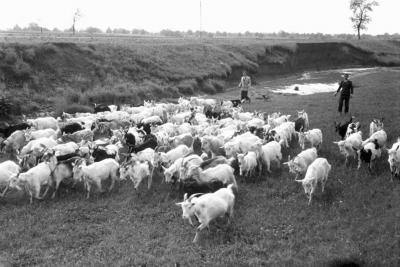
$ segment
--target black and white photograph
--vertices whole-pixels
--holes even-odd
[[[324,267],[400,266],[400,1],[396,0],[112,0],[14,0],[1,2],[0,14],[0,267],[29,266],[318,266]]]

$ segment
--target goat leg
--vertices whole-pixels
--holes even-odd
[[[0,197],[4,197],[6,192],[8,191],[9,187],[9,183],[8,183],[5,188],[4,190],[0,195]],[[393,179],[392,180],[393,182]]]
[[[88,183],[86,187],[87,187],[87,194],[86,198],[89,199],[90,195],[90,187],[91,187]]]
[[[209,226],[203,223],[201,223],[196,230],[196,234],[194,239],[193,242],[193,243],[197,243],[199,238],[199,234],[201,230],[202,230],[206,227],[210,227]]]
[[[50,186],[48,184],[46,188],[46,189],[42,196],[40,196],[42,197],[38,199],[43,199],[47,194],[49,190]]]
[[[58,190],[61,180],[56,180],[55,190],[54,191],[51,198],[54,199],[56,195],[56,193]]]
[[[115,179],[111,178],[111,184],[108,191],[110,192],[114,187],[115,183]]]

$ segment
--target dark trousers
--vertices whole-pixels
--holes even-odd
[[[245,99],[249,101],[250,103],[250,98],[248,96],[248,91],[241,91],[241,100]]]
[[[338,108],[338,112],[340,112],[341,114],[343,106],[343,101],[345,106],[345,111],[343,112],[348,113],[349,111],[349,106],[350,96],[342,95],[340,95]]]

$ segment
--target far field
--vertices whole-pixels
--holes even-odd
[[[324,135],[324,142],[319,155],[326,158],[333,165],[324,194],[318,189],[312,204],[308,206],[303,189],[288,172],[287,167],[280,170],[275,169],[272,175],[263,175],[262,180],[252,183],[239,178],[239,191],[236,201],[234,220],[228,227],[223,220],[213,224],[209,232],[204,231],[197,246],[191,243],[195,230],[181,219],[181,209],[173,204],[181,200],[167,185],[160,183],[160,177],[154,181],[154,187],[149,191],[142,187],[139,194],[135,192],[131,183],[120,184],[113,192],[100,195],[95,194],[87,201],[83,191],[64,187],[55,200],[35,201],[34,205],[29,205],[29,200],[21,194],[13,193],[0,200],[0,260],[18,266],[34,265],[47,266],[130,266],[134,265],[165,266],[255,266],[263,265],[284,266],[323,266],[326,262],[336,259],[351,259],[367,266],[400,266],[400,180],[390,181],[390,173],[385,152],[374,172],[369,173],[365,166],[358,172],[354,160],[349,167],[343,166],[344,160],[339,154],[338,149],[332,142],[338,139],[333,126],[336,116],[337,99],[330,94],[317,94],[309,96],[294,96],[272,95],[271,101],[256,100],[244,109],[270,112],[277,111],[294,116],[297,109],[304,109],[308,112],[312,128],[320,128]],[[351,110],[362,125],[363,137],[367,136],[369,123],[372,118],[384,116],[389,146],[400,136],[400,80],[397,72],[389,70],[385,73],[366,75],[358,81],[354,97],[351,101]],[[284,160],[299,153],[300,149],[293,141],[290,151],[284,151]],[[229,99],[237,98],[237,91],[217,95]]]

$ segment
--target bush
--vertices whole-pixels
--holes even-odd
[[[5,62],[8,64],[14,64],[18,59],[18,55],[15,50],[14,48],[10,47],[8,48],[6,48],[4,52],[5,53],[4,58]]]
[[[24,50],[23,55],[23,59],[27,61],[33,61],[35,58],[36,54],[34,48],[28,48]]]
[[[64,112],[72,114],[79,112],[85,112],[83,113],[89,112],[93,112],[93,108],[89,106],[85,105],[77,104],[70,104],[72,105],[68,105],[65,109]]]
[[[2,95],[0,95],[0,117],[7,117],[10,113],[12,109],[12,104],[8,98]]]
[[[201,85],[201,90],[206,93],[209,94],[215,94],[217,92],[216,89],[215,89],[213,84],[208,80],[204,81],[203,81]]]
[[[15,77],[20,78],[18,79],[26,80],[30,79],[32,71],[31,66],[26,63],[22,61],[18,61],[15,65]]]
[[[59,97],[52,99],[53,105],[55,110],[56,116],[61,116],[62,112],[66,112],[72,114],[78,112],[93,112],[93,108],[87,105],[83,105],[78,103],[71,103],[67,102],[65,98]]]
[[[195,91],[197,88],[197,84],[196,80],[192,79],[188,80],[185,80],[180,82],[177,87],[178,87],[179,92],[182,94],[189,95],[193,95]]]
[[[212,80],[211,82],[216,90],[218,92],[222,92],[224,87],[224,82],[220,80]]]

